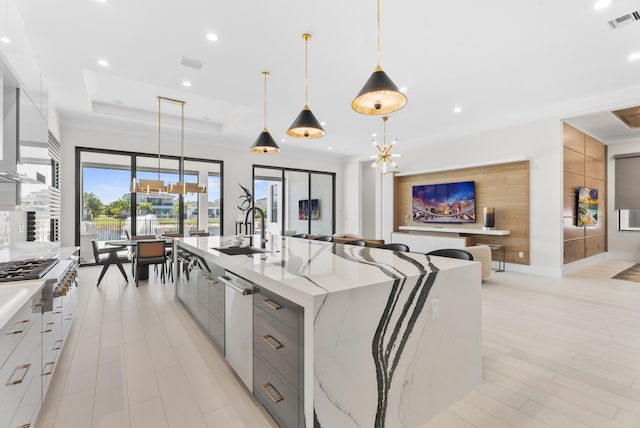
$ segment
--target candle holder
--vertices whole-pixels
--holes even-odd
[[[483,230],[491,230],[495,228],[495,211],[493,207],[484,207],[483,212]]]

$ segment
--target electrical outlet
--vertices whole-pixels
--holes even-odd
[[[440,314],[440,306],[439,299],[435,299],[432,301],[431,308],[431,316],[432,320],[435,320],[439,318]]]
[[[518,257],[522,259],[523,257],[524,259],[524,252],[520,251],[519,253],[518,251]]]

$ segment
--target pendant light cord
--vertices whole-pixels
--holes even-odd
[[[384,116],[383,119],[383,147],[386,148],[386,123],[388,119],[388,116]]]
[[[180,166],[182,170],[179,179],[181,179],[183,185],[182,194],[186,193],[186,181],[184,171],[184,101],[181,104],[181,161]]]
[[[378,69],[380,66],[380,0],[378,0],[377,3],[377,63]]]
[[[267,109],[267,86],[266,81],[269,74],[269,73],[265,71],[262,73],[264,77],[264,131],[267,131],[266,123]]]
[[[305,41],[305,106],[308,106],[308,41],[311,36],[308,34],[303,34],[303,38]]]
[[[161,97],[158,97],[158,170],[157,177],[158,183],[160,180],[160,175],[161,155],[160,149],[161,135]]]

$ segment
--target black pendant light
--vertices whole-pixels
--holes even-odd
[[[279,152],[280,150],[274,139],[272,137],[267,129],[266,122],[266,112],[267,100],[266,83],[266,79],[269,75],[269,73],[265,71],[261,73],[264,77],[264,126],[263,130],[249,150],[255,153],[270,154],[274,154]]]
[[[407,99],[405,95],[399,91],[398,87],[394,83],[383,70],[380,65],[380,0],[378,0],[377,25],[377,65],[374,71],[358,94],[352,102],[352,108],[357,112],[368,115],[383,115],[391,113],[400,109],[405,106]]]
[[[311,35],[306,33],[301,36],[305,42],[305,106],[288,130],[287,134],[296,138],[318,138],[327,134],[309,108],[308,103],[308,41],[311,37]]]

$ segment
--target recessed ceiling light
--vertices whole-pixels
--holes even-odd
[[[333,147],[330,146],[329,148],[328,146],[328,150],[333,150]]]
[[[401,87],[400,86],[399,91],[403,93],[407,92],[407,87],[403,87],[405,86]]]
[[[108,1],[106,0],[96,0],[96,2],[101,3],[105,3]]]
[[[212,41],[218,41],[219,39],[218,35],[214,33],[207,33],[206,36],[207,40]]]
[[[0,38],[0,42],[1,41],[6,44],[10,44],[11,43],[11,39],[9,37],[5,36],[4,36]]]
[[[458,106],[456,106],[453,108],[453,112],[455,113],[459,113],[462,112],[462,107]]]
[[[629,61],[636,61],[640,59],[640,52],[633,52],[635,53],[630,54],[628,58]]]
[[[376,137],[378,135],[376,133],[372,133],[371,135],[372,137]]]
[[[182,82],[182,85],[186,87],[191,87],[192,85],[193,84],[189,81],[186,80]]]
[[[280,140],[282,144],[283,143],[285,142],[285,139],[282,139]]]
[[[326,126],[326,122],[321,122],[321,126]]]
[[[108,67],[110,65],[108,61],[104,59],[98,59],[97,62],[97,64],[103,67]]]
[[[601,10],[606,8],[610,6],[611,5],[613,0],[597,0],[594,4],[593,8],[597,10]]]

